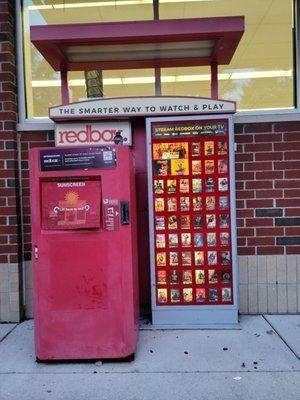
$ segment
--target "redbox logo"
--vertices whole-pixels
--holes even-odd
[[[78,142],[83,144],[96,143],[113,143],[115,137],[117,133],[122,135],[123,129],[106,129],[102,130],[96,129],[92,129],[92,125],[87,124],[84,128],[78,131],[74,130],[75,129],[70,130],[60,131],[58,133],[58,144],[73,144]]]

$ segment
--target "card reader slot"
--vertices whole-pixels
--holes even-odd
[[[120,201],[121,217],[121,225],[128,225],[130,222],[129,203],[128,201]]]

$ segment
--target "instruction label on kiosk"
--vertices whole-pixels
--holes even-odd
[[[115,231],[119,230],[119,223],[120,215],[119,217],[120,211],[119,200],[113,199],[103,199],[103,229],[107,231]]]
[[[61,148],[63,149],[54,148],[50,150],[40,150],[40,161],[41,171],[54,171],[63,170],[86,169],[98,169],[116,168],[116,156],[115,149],[111,146],[94,147],[72,148]]]
[[[100,181],[64,181],[62,182],[42,182],[41,192],[42,196],[42,229],[51,230],[57,230],[91,228],[100,228],[100,196],[101,190],[100,185]]]

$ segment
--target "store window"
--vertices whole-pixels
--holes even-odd
[[[230,65],[219,66],[219,98],[237,101],[238,111],[252,111],[290,109],[295,108],[294,97],[293,16],[293,0],[187,0],[183,1],[173,0],[159,0],[159,19],[192,18],[244,15],[246,24],[244,35]],[[23,0],[23,49],[24,47],[26,114],[27,118],[46,118],[49,105],[60,104],[60,77],[48,64],[30,42],[29,29],[31,25],[122,21],[137,20],[153,20],[153,7],[152,0],[115,0],[101,1],[57,0],[53,1]],[[208,67],[188,67],[186,68],[165,68],[161,70],[162,95],[178,95],[210,97],[210,72]],[[104,97],[147,95],[154,95],[154,69],[149,69],[137,70],[103,71],[103,79]],[[86,97],[84,73],[72,71],[69,75],[70,101],[76,101]]]

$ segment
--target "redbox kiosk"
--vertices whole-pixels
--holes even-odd
[[[232,118],[229,114],[214,116],[198,116],[162,118],[150,118],[147,122],[150,249],[152,294],[152,314],[154,326],[164,328],[234,328],[238,326],[236,246],[234,174],[234,150]]]
[[[36,356],[39,361],[53,360],[123,358],[134,354],[136,345],[138,325],[138,297],[136,215],[134,169],[132,156],[128,147],[108,146],[99,147],[55,148],[35,148],[30,151],[30,169],[33,263]]]

